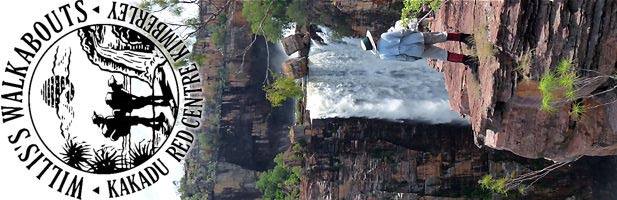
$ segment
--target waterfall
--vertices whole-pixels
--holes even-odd
[[[328,45],[320,45],[313,42],[309,59],[309,76],[307,90],[307,108],[310,112],[310,119],[342,117],[340,118],[357,117],[376,118],[396,120],[417,120],[435,123],[464,122],[464,119],[454,112],[450,111],[448,98],[443,75],[429,67],[425,59],[414,62],[409,62],[382,60],[369,51],[363,51],[360,46],[360,38],[350,38],[334,39],[330,30],[323,26],[320,35]]]

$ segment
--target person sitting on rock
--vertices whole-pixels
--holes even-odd
[[[139,109],[144,107],[148,105],[157,106],[168,106],[170,105],[169,101],[172,99],[171,94],[160,96],[147,96],[143,97],[134,95],[130,93],[123,89],[123,84],[117,82],[113,75],[111,77],[108,84],[111,89],[111,92],[108,92],[105,100],[107,105],[108,105],[114,110],[118,110],[127,113],[131,113],[135,109]]]
[[[401,20],[397,21],[394,27],[392,27],[386,32],[382,34],[376,45],[371,34],[367,29],[366,37],[361,40],[361,45],[364,50],[371,50],[374,54],[378,54],[381,59],[405,61],[415,61],[424,58],[429,58],[453,62],[462,63],[470,67],[474,73],[477,72],[477,58],[471,56],[450,52],[435,46],[433,44],[449,41],[457,41],[466,43],[468,45],[473,45],[473,35],[457,32],[419,32],[416,26],[426,23],[424,20],[419,21],[415,20],[408,21],[409,27],[403,27]]]
[[[115,110],[112,116],[103,117],[95,112],[92,119],[93,123],[101,128],[103,133],[104,137],[109,138],[113,141],[115,141],[121,137],[125,136],[131,133],[131,126],[135,126],[140,124],[149,127],[151,127],[156,130],[162,129],[163,132],[166,133],[169,126],[168,120],[166,118],[161,112],[157,118],[144,118],[136,116],[129,116],[122,112]]]

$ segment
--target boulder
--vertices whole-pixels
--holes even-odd
[[[288,36],[283,39],[282,44],[283,47],[286,54],[290,55],[305,48],[307,46],[306,45],[303,39],[303,35],[301,34],[293,34],[295,35]]]
[[[283,63],[283,72],[286,77],[292,77],[296,78],[296,79],[305,77],[308,73],[308,64],[306,56],[301,58],[293,58],[289,59]]]

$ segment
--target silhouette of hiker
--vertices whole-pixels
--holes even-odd
[[[118,83],[112,75],[108,83],[108,84],[112,91],[107,93],[106,100],[106,104],[110,106],[114,110],[118,110],[124,113],[131,113],[135,109],[139,109],[144,107],[148,105],[157,106],[170,106],[169,102],[172,98],[172,95],[167,92],[162,95],[164,96],[147,96],[143,97],[134,95],[130,93],[123,89],[123,84]]]
[[[162,113],[156,118],[145,118],[134,116],[128,116],[124,113],[120,111],[114,111],[113,116],[104,117],[100,115],[95,112],[92,119],[93,123],[103,129],[103,135],[107,138],[111,138],[112,141],[116,141],[119,137],[125,136],[131,133],[131,126],[135,126],[139,124],[149,127],[151,127],[157,130],[164,129],[163,132],[165,132],[168,125],[168,121]]]

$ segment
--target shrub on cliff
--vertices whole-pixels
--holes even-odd
[[[282,105],[282,101],[286,100],[288,98],[293,98],[298,99],[303,97],[303,91],[300,85],[296,83],[293,77],[285,78],[280,75],[275,73],[275,82],[272,84],[263,86],[263,90],[266,91],[266,99],[268,99],[273,107],[277,107]]]
[[[490,175],[486,175],[478,181],[478,183],[482,189],[495,193],[507,196],[514,195],[514,196],[521,195],[526,195],[529,190],[537,181],[541,179],[547,175],[551,172],[559,168],[572,162],[571,160],[566,162],[556,162],[539,170],[532,171],[521,175],[517,175],[513,172],[509,175],[500,178]]]
[[[557,66],[555,70],[548,71],[541,79],[538,87],[542,95],[541,109],[547,112],[553,112],[555,109],[554,105],[565,102],[570,102],[571,106],[569,114],[576,119],[580,118],[586,110],[604,105],[606,104],[597,105],[590,107],[583,104],[583,99],[600,95],[615,90],[617,86],[610,86],[605,89],[583,95],[579,94],[582,89],[598,81],[598,80],[609,79],[617,80],[617,75],[607,75],[597,71],[593,70],[579,69],[582,71],[590,72],[591,76],[584,77],[577,74],[577,70],[572,66],[573,62],[567,59],[563,59]],[[614,101],[605,104],[615,103]]]
[[[575,100],[575,95],[576,91],[575,86],[575,81],[578,77],[575,71],[572,69],[571,64],[567,59],[563,59],[557,67],[556,71],[550,71],[545,74],[540,80],[539,89],[543,97],[542,102],[541,109],[547,112],[551,112],[555,110],[553,106],[555,99],[566,98],[569,100]]]

